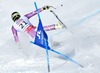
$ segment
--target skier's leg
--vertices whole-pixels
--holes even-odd
[[[27,33],[33,38],[34,38],[36,34],[36,32],[34,28],[33,28]]]
[[[63,24],[62,26],[60,22],[56,23],[58,24],[54,24],[46,26],[43,27],[45,31],[48,31],[55,30],[63,28]]]
[[[55,24],[53,24],[51,25],[45,26],[43,27],[45,31],[57,30],[55,28]]]

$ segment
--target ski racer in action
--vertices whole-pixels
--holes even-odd
[[[32,24],[29,20],[30,18],[37,14],[37,11],[32,11],[34,12],[31,12],[27,14],[26,14],[23,16],[22,16],[17,12],[13,12],[11,15],[12,20],[14,21],[14,25],[12,25],[12,31],[15,41],[15,42],[19,43],[18,33],[16,32],[23,32],[28,33],[33,39],[35,36],[36,32],[35,28],[36,30],[36,26],[32,25]],[[45,31],[49,31],[59,29],[64,27],[59,23],[58,24],[54,24],[46,26],[43,26],[43,27]],[[38,9],[38,11],[39,13],[45,10],[51,9],[50,8],[50,6],[45,6],[43,7]]]

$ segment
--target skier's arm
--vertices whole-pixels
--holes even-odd
[[[38,13],[36,11],[32,11],[34,12],[31,12],[25,15],[28,19],[32,17]],[[40,8],[39,7],[38,12],[42,12],[43,10],[44,9]]]
[[[15,42],[19,43],[19,39],[18,36],[17,31],[12,25],[12,31],[15,41]]]
[[[32,17],[37,14],[37,13],[36,9],[35,11],[29,13],[25,15],[28,19]],[[38,11],[39,13],[43,11],[43,10],[47,10],[51,7],[49,6],[45,6],[43,7],[38,9]]]

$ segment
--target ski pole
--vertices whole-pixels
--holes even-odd
[[[54,11],[50,10],[50,13],[51,11],[58,20],[64,27],[65,28],[67,29],[67,27],[60,19],[56,14]]]
[[[49,6],[54,9],[56,9],[60,7]],[[59,6],[64,6],[62,4]]]

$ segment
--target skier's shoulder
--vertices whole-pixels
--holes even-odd
[[[29,19],[24,15],[19,18],[24,20],[25,19]]]

